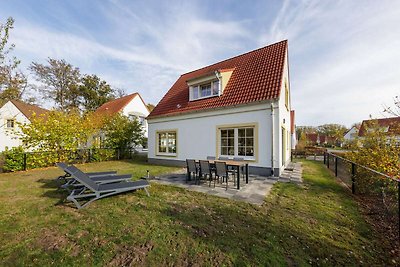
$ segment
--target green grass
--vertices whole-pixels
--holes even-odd
[[[304,185],[277,183],[262,207],[153,183],[150,188],[151,197],[147,197],[143,191],[129,193],[100,200],[79,211],[59,201],[66,195],[56,190],[55,184],[51,179],[63,173],[53,168],[6,174],[0,174],[0,265],[34,265],[38,266],[55,265],[71,266],[104,265],[209,265],[344,265],[385,265],[385,250],[379,247],[378,240],[364,221],[350,195],[334,181],[323,165],[309,161],[304,161]],[[148,168],[153,175],[176,171],[176,168],[147,165],[143,162],[127,161],[116,161],[80,165],[85,171],[117,170],[121,173],[135,173],[137,178],[145,174]]]

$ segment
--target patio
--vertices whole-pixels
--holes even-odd
[[[225,184],[218,184],[214,187],[212,183],[210,188],[208,181],[202,181],[200,185],[192,183],[193,181],[186,182],[186,169],[179,173],[170,174],[152,178],[151,181],[162,184],[171,185],[187,189],[187,190],[199,192],[216,196],[245,202],[257,205],[262,205],[266,196],[268,196],[273,186],[276,182],[289,182],[302,183],[301,175],[302,173],[302,168],[300,163],[291,163],[278,179],[278,177],[266,177],[254,175],[249,175],[249,183],[247,184],[241,179],[241,189],[237,190],[231,181],[226,191]]]

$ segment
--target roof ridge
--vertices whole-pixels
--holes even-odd
[[[255,52],[259,50],[265,49],[265,48],[279,44],[285,42],[287,43],[288,41],[288,39],[285,39],[278,42],[261,47],[235,56],[210,64],[201,68],[197,69],[181,74],[181,76],[187,75],[187,74],[204,69],[220,63],[234,59],[248,54],[251,53]]]

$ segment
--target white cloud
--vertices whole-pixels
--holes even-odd
[[[400,32],[396,29],[400,22],[399,3],[384,1],[375,2],[341,1],[325,2],[315,1],[291,2],[289,5],[287,1],[282,4],[281,11],[278,15],[270,31],[261,38],[274,40],[288,38],[291,69],[291,82],[292,96],[294,107],[297,111],[297,125],[315,125],[332,122],[341,123],[349,126],[353,123],[367,118],[371,114],[375,117],[381,116],[382,103],[390,103],[393,96],[400,93],[400,69],[398,65],[400,58]]]

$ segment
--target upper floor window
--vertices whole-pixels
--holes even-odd
[[[14,128],[15,126],[15,120],[11,119],[7,119],[7,124],[6,122],[7,128]]]
[[[218,96],[220,92],[220,84],[219,80],[215,80],[207,83],[202,83],[204,84],[190,86],[190,100],[194,100],[211,97],[216,96]]]

